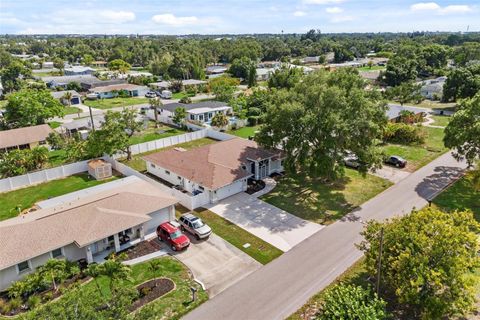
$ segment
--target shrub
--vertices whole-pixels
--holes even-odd
[[[41,299],[40,296],[36,295],[33,295],[28,298],[27,303],[28,306],[31,310],[35,308],[41,303]]]
[[[47,292],[42,296],[43,302],[47,302],[53,299],[53,293],[54,292],[51,291]]]
[[[179,103],[189,104],[193,102],[192,101],[190,97],[182,97],[179,101]]]
[[[404,144],[422,144],[425,140],[425,134],[421,127],[421,126],[410,125],[403,123],[388,123],[383,134],[383,138],[384,142],[388,142]]]
[[[2,313],[4,314],[8,312],[5,310],[7,305],[8,305],[8,304],[5,300],[0,298],[0,314],[2,314]]]
[[[22,299],[19,297],[17,297],[10,300],[9,305],[11,309],[9,310],[15,310],[20,308],[22,304]]]
[[[185,89],[186,93],[190,95],[196,95],[198,91],[196,86],[192,85],[188,86],[186,86]]]
[[[147,286],[146,287],[142,287],[140,290],[140,296],[142,297],[146,296],[151,292],[151,288]]]

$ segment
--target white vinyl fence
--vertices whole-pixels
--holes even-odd
[[[86,172],[88,169],[87,163],[89,160],[73,163],[39,171],[33,172],[23,175],[2,179],[0,181],[0,193],[9,191],[53,180],[62,178],[83,172]]]

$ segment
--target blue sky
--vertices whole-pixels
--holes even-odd
[[[0,0],[0,33],[19,34],[57,33],[104,34],[116,33],[121,34],[176,34],[267,33],[302,33],[312,28],[319,29],[323,32],[378,32],[382,31],[399,32],[424,30],[433,31],[465,31],[469,25],[471,31],[480,31],[480,0],[422,1],[376,0],[361,1],[357,0],[224,0],[219,1],[205,0],[65,0]]]

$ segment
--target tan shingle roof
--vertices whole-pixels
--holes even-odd
[[[54,131],[47,124],[42,124],[42,125],[13,129],[10,130],[0,131],[0,148],[5,148],[17,146],[37,142],[44,141],[49,134]]]
[[[181,176],[210,189],[214,190],[251,175],[247,170],[241,167],[249,165],[248,160],[254,160],[256,161],[280,155],[279,150],[271,151],[259,147],[256,142],[240,138],[236,138],[196,148],[186,151],[180,151],[173,149],[145,156],[144,159]]]
[[[0,270],[10,266],[72,243],[82,247],[134,226],[138,225],[151,219],[148,214],[175,204],[177,200],[167,196],[156,196],[127,192],[122,192],[99,199],[95,194],[95,201],[89,202],[84,199],[62,209],[54,208],[40,210],[29,214],[24,219],[20,218],[11,219],[14,223],[7,221],[0,225]]]
[[[89,90],[89,91],[94,92],[106,92],[117,91],[126,90],[130,91],[135,90],[141,90],[146,88],[145,86],[141,86],[132,84],[115,84],[117,85],[100,86]]]

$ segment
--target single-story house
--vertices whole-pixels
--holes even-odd
[[[83,131],[87,131],[87,132],[92,130],[92,122],[90,117],[86,117],[86,118],[77,119],[70,122],[66,122],[61,124],[61,129],[68,135]],[[93,117],[93,124],[95,128],[96,129],[100,129],[103,124],[104,120],[104,116],[102,115],[98,115]],[[86,138],[86,136],[83,137]]]
[[[108,62],[99,60],[97,61],[93,61],[91,64],[92,66],[97,67],[104,67],[108,64],[106,63]]]
[[[275,68],[257,68],[256,71],[256,80],[259,81],[265,81],[269,79],[271,74],[277,69]]]
[[[211,65],[206,67],[206,74],[209,75],[216,75],[223,74],[228,70],[228,66],[226,65]]]
[[[169,89],[171,85],[171,81],[159,81],[161,82],[149,83],[150,87],[155,90],[162,90]],[[182,86],[184,87],[193,86],[197,86],[207,84],[207,81],[194,79],[188,79],[184,80],[180,80],[182,81]]]
[[[170,185],[191,195],[202,195],[204,199],[204,204],[213,203],[240,192],[247,191],[247,178],[262,179],[276,172],[283,172],[283,153],[279,150],[269,150],[259,147],[256,142],[238,137],[228,140],[188,150],[178,148],[155,153],[142,157],[146,162],[148,172],[158,177]]]
[[[301,62],[305,64],[311,64],[318,63],[320,60],[320,56],[308,56],[301,59]]]
[[[15,281],[19,280],[52,258],[66,259],[72,261],[82,260],[88,263],[97,262],[101,263],[109,253],[123,250],[141,241],[156,231],[157,226],[164,222],[174,220],[176,199],[164,194],[155,186],[134,176],[95,187],[95,192],[81,191],[75,193],[74,197],[67,195],[47,200],[50,206],[10,219],[0,222],[0,290],[6,289]]]
[[[42,81],[46,83],[48,87],[53,88],[60,87],[66,89],[69,83],[75,82],[79,83],[83,90],[88,90],[95,87],[105,86],[117,84],[127,83],[123,80],[107,80],[103,81],[99,79],[92,75],[80,75],[78,76],[55,76],[41,77]]]
[[[100,99],[107,98],[113,98],[117,96],[120,91],[126,92],[131,97],[143,96],[149,91],[148,87],[125,83],[123,84],[119,84],[97,87],[89,89],[90,94],[96,94]]]
[[[33,126],[14,129],[0,131],[0,152],[7,152],[14,149],[31,149],[37,146],[43,145],[47,145],[46,139],[51,132],[53,131],[48,124],[43,124],[41,125]]]
[[[400,114],[403,111],[410,111],[417,115],[418,114],[425,114],[425,109],[414,107],[397,105],[395,104],[388,104],[386,114],[388,118],[388,120],[392,122],[396,122],[399,120]]]
[[[196,122],[209,124],[212,118],[218,113],[223,113],[229,115],[233,113],[233,109],[224,102],[216,101],[204,101],[200,102],[187,104],[179,103],[172,103],[166,104],[158,108],[159,114],[166,117],[173,117],[174,113],[177,108],[181,107],[185,108],[187,113],[186,120]]]
[[[424,98],[432,100],[435,99],[441,99],[443,94],[443,87],[445,83],[446,79],[446,77],[442,76],[444,77],[439,77],[435,79],[432,79],[424,81],[420,83],[422,86],[420,90],[420,93]]]
[[[96,70],[90,67],[82,66],[70,66],[72,67],[66,68],[64,69],[64,73],[66,76],[79,75],[93,75],[96,71]]]
[[[50,69],[54,68],[54,63],[50,61],[46,61],[42,63],[42,68],[46,69]]]
[[[68,90],[64,91],[55,91],[51,92],[51,95],[56,99],[60,101],[61,103],[66,104],[67,104],[64,97],[67,92],[71,93],[72,97],[70,100],[70,104],[73,105],[81,104],[81,95],[77,92],[74,90]]]

